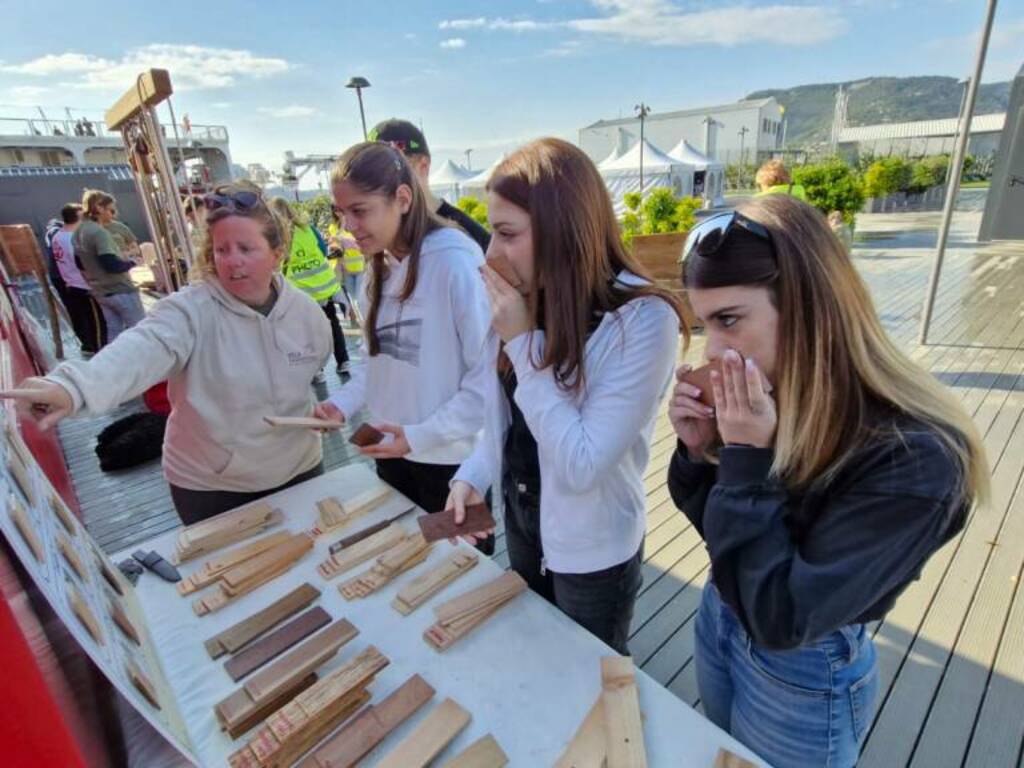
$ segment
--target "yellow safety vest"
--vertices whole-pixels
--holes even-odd
[[[357,274],[362,273],[365,269],[365,258],[362,253],[358,248],[346,248],[343,252],[343,256],[342,260],[345,272]],[[330,237],[354,239],[348,231],[342,230],[336,223],[331,222],[328,227],[328,233]]]
[[[340,288],[340,284],[326,257],[321,250],[315,234],[308,226],[296,225],[293,230],[289,257],[283,268],[284,273],[291,283],[302,290],[319,304],[326,303]]]
[[[791,184],[783,184],[775,185],[766,190],[758,192],[755,196],[762,196],[772,194],[787,194],[806,202],[807,200],[805,188],[799,184],[793,183]]]

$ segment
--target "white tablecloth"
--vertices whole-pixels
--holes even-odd
[[[213,706],[239,687],[222,668],[225,660],[211,661],[202,644],[207,638],[257,611],[307,581],[323,591],[319,603],[336,619],[346,617],[361,632],[321,669],[330,672],[372,643],[391,661],[372,685],[373,701],[379,701],[415,672],[437,690],[436,698],[395,731],[364,762],[372,766],[423,718],[432,705],[449,696],[471,712],[473,721],[441,755],[443,762],[486,733],[492,733],[515,766],[546,766],[555,763],[601,691],[600,658],[613,651],[530,591],[520,596],[443,654],[432,649],[422,638],[423,631],[434,621],[432,607],[498,576],[502,570],[484,555],[477,566],[406,618],[389,605],[402,585],[446,557],[452,546],[439,541],[427,561],[367,598],[347,603],[337,591],[338,583],[368,567],[369,563],[326,583],[316,570],[332,541],[402,510],[409,503],[396,493],[387,503],[339,533],[318,538],[315,549],[286,574],[211,615],[197,617],[191,608],[194,597],[179,597],[174,585],[145,572],[137,588],[163,668],[189,728],[190,736],[204,766],[225,765],[227,756],[246,742],[244,737],[235,743],[219,729]],[[720,746],[754,760],[751,753],[641,671],[637,675],[649,766],[710,768]],[[315,502],[331,495],[348,496],[367,479],[366,465],[344,467],[267,498],[269,502],[285,511],[285,527],[295,532],[312,527],[317,517]],[[155,549],[169,559],[178,533],[174,530],[131,549]],[[185,578],[206,560],[202,557],[179,568]],[[409,532],[417,529],[412,514],[402,521]]]

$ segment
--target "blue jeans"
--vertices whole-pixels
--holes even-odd
[[[344,272],[344,286],[351,302],[359,307],[359,299],[361,286],[364,273],[360,273]]]
[[[96,295],[96,301],[100,305],[107,327],[107,343],[113,342],[120,333],[137,324],[146,316],[138,290],[133,292],[117,293],[106,295]]]
[[[824,766],[835,768],[854,765],[877,704],[878,678],[875,648],[863,625],[849,625],[818,640],[792,650],[774,651],[755,646],[732,610],[723,601],[711,581],[705,587],[696,621],[695,661],[698,686],[706,716],[776,768]]]

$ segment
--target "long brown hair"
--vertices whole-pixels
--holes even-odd
[[[976,427],[961,405],[929,374],[900,351],[883,330],[868,291],[848,255],[820,212],[790,195],[768,195],[739,206],[738,211],[769,229],[778,269],[766,283],[764,267],[753,258],[731,259],[690,259],[683,270],[686,288],[719,287],[724,284],[766,286],[779,315],[776,367],[778,378],[776,386],[779,419],[774,451],[773,473],[794,488],[827,483],[854,453],[878,437],[878,419],[871,417],[882,409],[904,413],[932,427],[962,468],[962,492],[966,500],[988,498],[989,475],[982,442]],[[727,282],[716,279],[728,270]]]
[[[546,339],[542,359],[531,361],[537,369],[552,367],[559,385],[566,391],[580,392],[585,384],[583,363],[588,327],[595,312],[612,312],[634,298],[653,295],[669,303],[679,316],[681,329],[688,339],[688,331],[680,304],[671,293],[654,285],[647,272],[624,246],[609,194],[593,162],[576,146],[557,138],[542,138],[520,148],[495,168],[486,188],[531,215],[534,265],[534,280],[529,301],[535,322],[543,312]],[[648,281],[642,285],[627,285],[615,279],[624,270]],[[543,306],[538,296],[543,292]]]
[[[83,192],[82,203],[81,203],[83,215],[87,218],[95,221],[99,213],[99,208],[107,206],[116,203],[115,198],[107,192],[96,189],[85,189]]]
[[[412,190],[412,201],[408,212],[402,215],[398,236],[403,249],[407,249],[409,262],[405,280],[399,299],[403,302],[410,298],[416,287],[422,242],[429,233],[448,226],[429,208],[425,194],[409,164],[401,152],[385,143],[364,142],[351,147],[340,156],[331,173],[331,186],[344,181],[349,182],[366,194],[377,194],[393,200],[400,185],[407,185]],[[380,346],[376,328],[383,287],[388,275],[384,255],[382,251],[372,255],[368,286],[369,306],[365,326],[369,355],[378,355]]]

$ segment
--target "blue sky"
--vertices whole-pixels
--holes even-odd
[[[38,103],[55,115],[64,105],[101,115],[147,66],[164,66],[171,71],[177,115],[188,113],[194,123],[227,124],[235,162],[259,162],[278,170],[285,149],[298,154],[336,152],[361,138],[355,95],[342,87],[351,75],[363,75],[373,83],[365,95],[368,123],[397,114],[423,124],[436,158],[463,158],[463,149],[473,148],[473,167],[482,168],[503,151],[534,136],[549,134],[575,139],[579,128],[598,119],[628,114],[641,99],[658,112],[737,100],[753,90],[867,77],[936,74],[963,77],[969,73],[985,5],[984,0],[761,0],[551,0],[427,2],[193,2],[137,4],[106,0],[89,13],[82,4],[0,0],[5,32],[0,57],[0,117],[25,113]],[[1002,0],[984,81],[1007,79],[1024,63],[1024,3]]]

